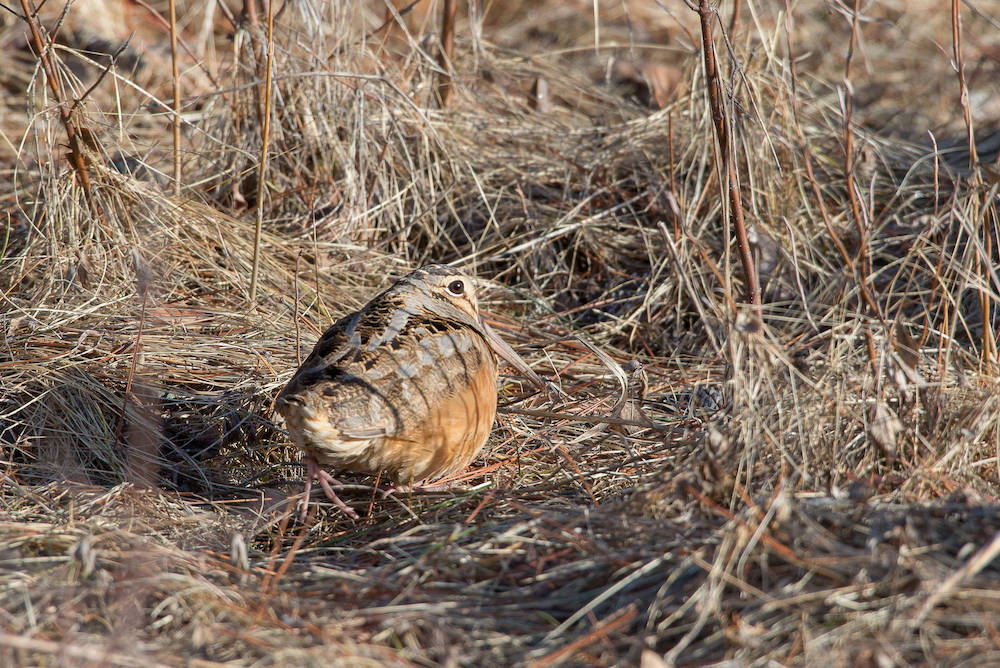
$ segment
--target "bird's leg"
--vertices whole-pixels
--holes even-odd
[[[309,504],[313,477],[311,469],[313,465],[313,460],[309,457],[308,462],[309,471],[307,473],[305,480],[305,486],[302,501],[301,499],[302,508],[300,517],[300,521],[305,521],[307,517],[307,513]]]
[[[342,484],[320,466],[313,456],[308,456],[304,459],[307,466],[306,480],[301,518],[304,522],[307,515],[309,496],[313,479],[317,479],[326,495],[340,509],[352,519],[358,519],[359,515],[336,495],[330,484]]]

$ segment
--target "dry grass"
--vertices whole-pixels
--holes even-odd
[[[1000,2],[963,3],[963,55],[981,167],[970,171],[958,80],[950,65],[951,16],[939,3],[879,2],[858,20],[849,87],[843,82],[852,16],[840,3],[794,8],[794,23],[765,3],[745,2],[729,48],[717,39],[742,195],[765,299],[761,326],[741,304],[744,282],[730,232],[697,42],[698,17],[681,3],[632,2],[601,6],[595,33],[592,3],[507,3],[478,22],[459,12],[450,103],[439,108],[438,6],[426,1],[387,25],[383,4],[289,2],[277,13],[272,114],[263,132],[264,28],[180,3],[183,197],[173,197],[168,31],[144,10],[82,0],[71,7],[50,52],[63,106],[88,93],[70,117],[83,142],[89,191],[66,157],[66,129],[18,18],[3,14],[0,53],[0,199],[0,447],[3,453],[0,522],[0,663],[19,665],[664,665],[705,663],[882,665],[998,663],[1000,424],[996,338],[1000,325],[996,158]],[[455,263],[483,278],[488,315],[538,371],[556,380],[568,396],[555,401],[505,377],[498,420],[488,449],[461,479],[467,492],[380,498],[371,478],[353,477],[343,496],[363,514],[356,524],[325,504],[301,525],[287,511],[303,474],[270,403],[326,325],[411,268],[430,261]],[[256,300],[249,302],[257,205],[264,211]],[[95,88],[107,56],[135,28],[137,36]],[[52,31],[63,8],[45,5],[40,23]],[[271,142],[263,178],[258,167],[265,133]]]

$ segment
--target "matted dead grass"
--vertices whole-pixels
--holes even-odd
[[[743,280],[729,228],[697,40],[697,17],[681,3],[631,2],[600,8],[595,33],[592,3],[510,4],[458,22],[451,103],[438,106],[437,6],[426,2],[387,24],[383,4],[289,2],[278,15],[268,162],[261,191],[263,26],[228,24],[223,7],[181,6],[184,193],[172,195],[169,40],[148,12],[106,1],[71,6],[53,50],[65,105],[89,90],[125,32],[140,28],[132,44],[72,114],[84,136],[89,192],[66,161],[66,135],[20,19],[3,15],[0,120],[5,219],[0,225],[0,443],[3,459],[0,529],[0,658],[12,665],[673,665],[721,662],[848,665],[998,663],[1000,437],[997,383],[998,261],[996,135],[1000,2],[964,3],[963,51],[982,165],[970,170],[956,77],[949,64],[950,14],[936,3],[879,3],[862,16],[852,68],[851,165],[846,162],[844,59],[851,36],[850,12],[838,4],[794,9],[793,23],[764,3],[746,2],[729,50],[718,40],[746,212],[765,301],[761,326],[741,304]],[[371,477],[351,477],[343,495],[363,516],[355,523],[324,503],[302,524],[289,511],[303,472],[271,402],[325,326],[416,265],[452,262],[482,279],[487,316],[538,372],[560,384],[564,398],[542,397],[517,378],[503,377],[498,421],[485,453],[458,479],[466,491],[381,498]],[[258,191],[264,193],[257,296],[249,300]],[[41,23],[52,31],[63,7],[44,6]]]

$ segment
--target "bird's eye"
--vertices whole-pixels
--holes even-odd
[[[461,280],[455,280],[450,283],[447,287],[448,293],[453,296],[458,297],[463,295],[465,290],[465,283]]]

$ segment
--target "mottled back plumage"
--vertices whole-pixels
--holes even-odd
[[[385,471],[397,482],[408,484],[454,473],[468,465],[486,442],[496,411],[497,352],[541,386],[541,381],[480,317],[474,289],[469,278],[454,269],[434,264],[408,274],[356,312],[340,319],[323,334],[316,346],[280,394],[275,405],[285,418],[290,435],[307,456],[307,489],[315,475],[333,501],[350,513],[326,484],[334,479],[323,468],[374,473]]]

